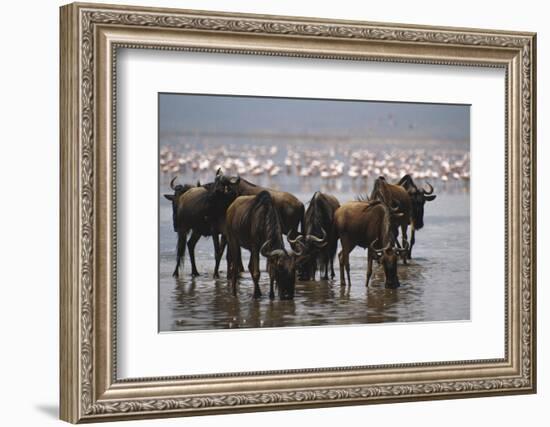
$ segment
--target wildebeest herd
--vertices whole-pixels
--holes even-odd
[[[227,275],[233,294],[237,295],[237,283],[239,276],[244,270],[241,257],[241,249],[247,249],[250,253],[248,268],[254,283],[254,298],[260,297],[260,256],[266,258],[270,285],[270,298],[275,298],[275,286],[280,299],[294,299],[296,280],[315,280],[317,270],[321,278],[327,280],[335,277],[334,263],[339,239],[342,248],[338,255],[340,270],[340,285],[351,287],[349,254],[357,246],[368,250],[366,284],[368,288],[375,260],[384,268],[386,288],[399,287],[398,260],[405,264],[411,257],[415,239],[415,231],[423,228],[424,204],[437,198],[431,185],[419,188],[410,175],[405,175],[395,184],[390,183],[382,176],[376,179],[370,196],[360,196],[356,200],[340,204],[335,196],[316,191],[306,206],[290,193],[256,185],[238,176],[226,176],[219,168],[212,183],[191,185],[176,184],[177,176],[169,184],[174,193],[163,195],[172,203],[173,227],[177,235],[176,266],[172,276],[178,277],[187,246],[193,275],[198,276],[194,253],[195,245],[201,237],[212,236],[215,258],[214,277],[219,278],[219,266],[226,247]],[[285,247],[283,235],[285,235],[290,248]],[[409,226],[411,230],[410,242],[407,234]]]

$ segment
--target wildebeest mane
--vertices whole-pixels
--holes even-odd
[[[282,232],[281,221],[277,210],[274,206],[272,198],[268,191],[262,191],[255,196],[252,204],[241,219],[241,226],[249,225],[251,232],[251,236],[263,236],[266,240],[270,240],[270,249],[284,249],[284,243],[282,240]]]
[[[210,191],[211,190],[214,188],[214,184],[216,183],[212,182],[206,183],[201,185],[199,180],[197,183],[197,186],[201,186],[206,189]]]
[[[243,178],[241,178],[242,181],[248,185],[252,186],[253,187],[257,187],[259,186]]]

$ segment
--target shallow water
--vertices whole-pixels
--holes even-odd
[[[220,279],[212,279],[214,260],[212,238],[201,238],[195,249],[196,263],[200,276],[192,279],[190,262],[186,250],[185,263],[178,280],[171,276],[175,263],[176,234],[172,230],[171,205],[160,195],[159,302],[160,331],[296,326],[340,325],[386,322],[402,322],[470,320],[470,245],[469,192],[460,188],[445,190],[436,188],[437,198],[425,206],[425,227],[417,233],[412,259],[408,265],[399,264],[398,271],[401,287],[395,290],[385,289],[383,269],[375,264],[369,288],[365,288],[366,268],[366,250],[355,248],[350,257],[352,287],[341,287],[339,283],[339,269],[337,257],[335,261],[335,280],[322,281],[297,282],[294,301],[269,300],[269,282],[263,258],[260,285],[263,296],[259,299],[253,299],[253,283],[248,271],[243,272],[239,282],[237,298],[233,297],[226,276],[225,254],[220,267]],[[305,203],[315,190],[303,186],[293,193]],[[342,203],[354,199],[353,193],[342,194],[334,189],[333,193]],[[243,249],[243,266],[247,267],[249,252]],[[167,185],[161,182],[161,188],[166,189]]]

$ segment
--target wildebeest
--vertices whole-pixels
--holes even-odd
[[[188,248],[192,267],[192,276],[199,276],[196,266],[194,252],[195,245],[201,236],[212,236],[215,255],[215,262],[214,277],[219,277],[219,265],[222,254],[220,246],[219,235],[224,230],[225,212],[236,196],[230,187],[218,181],[200,186],[178,185],[174,186],[175,178],[170,182],[170,187],[174,190],[174,194],[164,194],[165,198],[172,202],[173,218],[173,226],[178,235],[176,265],[173,276],[179,278],[179,268],[184,257],[186,244]],[[188,231],[193,232],[186,243]]]
[[[434,189],[428,182],[426,188],[419,189],[414,182],[411,176],[407,174],[402,177],[397,184],[393,184],[387,183],[383,177],[377,179],[371,195],[371,199],[379,199],[384,200],[392,206],[396,206],[404,215],[397,222],[401,229],[403,247],[407,249],[406,257],[411,260],[412,252],[412,248],[415,242],[415,231],[423,228],[424,224],[424,206],[426,201],[433,201],[436,197],[433,193]],[[410,243],[407,243],[407,229],[410,224],[411,228],[411,236]],[[395,231],[397,238],[397,229]]]
[[[282,233],[292,238],[296,237],[299,233],[299,224],[303,233],[304,221],[304,205],[295,196],[290,193],[260,186],[252,183],[240,177],[232,177],[224,175],[219,169],[216,175],[222,185],[232,186],[234,192],[240,196],[256,195],[263,191],[268,191],[277,210],[281,219]]]
[[[256,195],[240,196],[228,208],[226,216],[226,232],[228,247],[228,257],[230,268],[233,294],[236,295],[237,267],[240,261],[240,247],[250,250],[250,261],[248,267],[254,283],[254,298],[262,296],[259,285],[260,273],[259,258],[260,254],[268,259],[268,270],[270,278],[270,298],[274,298],[274,283],[277,284],[280,299],[290,299],[294,298],[296,272],[296,268],[305,258],[304,247],[299,239],[295,242],[300,249],[295,251],[285,249],[283,239],[283,225],[270,192],[262,191]]]
[[[309,240],[304,240],[307,252],[311,254],[309,258],[299,269],[299,276],[300,280],[314,280],[318,266],[320,271],[320,275],[324,273],[323,279],[328,280],[328,268],[330,263],[331,275],[331,279],[335,276],[333,263],[337,248],[337,239],[332,237],[334,233],[333,227],[334,213],[340,207],[340,203],[334,196],[316,191],[310,201],[308,207],[305,213],[305,224],[304,231],[306,235],[318,237],[310,237]],[[326,244],[321,248],[319,242],[325,240]]]
[[[403,215],[398,216],[394,215],[391,222],[391,227],[395,242],[398,246],[406,249],[410,248],[407,239],[407,229],[411,221],[412,203],[410,197],[405,189],[399,185],[387,183],[385,177],[381,176],[375,180],[369,200],[379,200]],[[408,250],[403,251],[401,258],[405,264],[408,257]],[[400,246],[398,240],[397,240],[400,227],[402,232],[402,241]]]
[[[403,249],[393,247],[394,237],[391,227],[392,217],[397,217],[403,214],[392,211],[384,202],[378,200],[373,201],[354,201],[346,203],[336,210],[334,217],[334,224],[337,236],[341,239],[342,250],[339,254],[340,272],[340,282],[342,286],[346,285],[344,274],[344,268],[347,274],[348,286],[351,286],[349,256],[352,250],[357,246],[368,249],[368,264],[366,280],[367,288],[372,274],[372,265],[373,259],[377,259],[384,269],[385,275],[385,287],[394,289],[400,285],[397,273],[397,260]]]

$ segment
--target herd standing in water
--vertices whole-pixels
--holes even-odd
[[[275,298],[275,286],[280,299],[294,299],[295,280],[315,280],[317,270],[323,279],[335,277],[334,264],[338,239],[342,248],[338,255],[341,286],[351,285],[349,255],[356,246],[369,250],[366,280],[367,288],[372,274],[373,261],[377,261],[384,269],[386,288],[395,288],[400,285],[397,268],[399,258],[404,264],[410,259],[415,241],[415,231],[422,229],[425,202],[434,200],[433,186],[418,188],[409,174],[405,175],[395,184],[388,183],[382,175],[376,179],[370,195],[341,205],[334,196],[317,191],[313,195],[306,210],[302,202],[290,193],[256,185],[238,176],[225,176],[219,168],[213,182],[201,185],[176,184],[176,176],[169,184],[174,193],[163,195],[172,203],[174,231],[178,234],[176,264],[173,276],[178,278],[187,245],[193,276],[198,276],[194,254],[195,246],[200,237],[212,236],[215,258],[214,278],[219,277],[219,265],[227,245],[227,275],[233,294],[236,295],[238,276],[244,271],[241,255],[242,247],[250,252],[249,270],[254,283],[254,298],[260,298],[260,256],[266,258],[270,284],[270,298]],[[283,234],[291,248],[285,248]],[[410,242],[407,234],[409,226],[411,230]],[[398,238],[401,230],[401,244]]]

